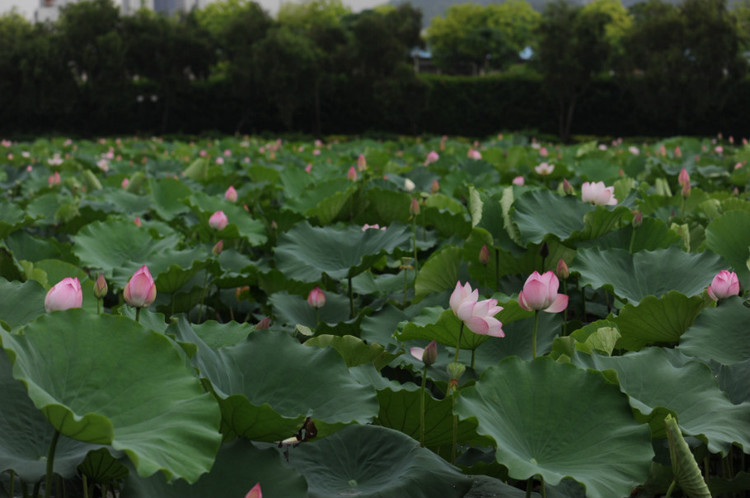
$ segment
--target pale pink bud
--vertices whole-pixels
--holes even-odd
[[[305,167],[305,172],[309,174],[311,172],[313,165],[310,163],[308,163]]]
[[[309,306],[316,308],[320,308],[324,306],[326,302],[326,298],[324,293],[321,289],[317,286],[309,292],[307,299]]]
[[[415,358],[423,362],[427,366],[431,365],[435,363],[437,359],[437,345],[435,340],[433,340],[424,348],[414,347],[410,348],[410,354]]]
[[[680,172],[678,176],[678,183],[683,187],[690,184],[690,177],[688,172],[687,172],[686,168],[683,167]]]
[[[139,227],[143,226],[142,225],[142,223],[140,217],[135,217],[134,220],[134,224]]]
[[[352,166],[348,169],[347,175],[347,179],[351,180],[352,181],[356,181],[358,178],[357,170]]]
[[[228,219],[226,215],[225,215],[223,211],[216,211],[209,219],[209,226],[217,230],[222,230],[226,227],[228,223]]]
[[[520,306],[527,311],[536,310],[540,310],[551,313],[556,313],[564,310],[568,304],[568,296],[562,294],[558,294],[559,282],[557,277],[553,272],[549,271],[541,275],[535,271],[528,278],[524,285],[523,290],[519,293],[519,297],[518,301]]]
[[[99,273],[94,285],[94,294],[97,299],[103,299],[106,295],[108,291],[108,286],[105,278],[103,273]]]
[[[223,240],[219,240],[213,247],[211,252],[215,255],[220,255],[223,250],[224,243]]]
[[[237,201],[238,197],[238,194],[236,190],[233,186],[230,186],[225,192],[224,196],[226,200],[233,203]]]
[[[560,258],[558,261],[556,268],[556,275],[559,279],[564,280],[568,278],[570,273],[569,268],[564,259]]]
[[[566,195],[572,195],[574,194],[574,190],[572,186],[567,179],[563,179],[563,190]]]
[[[634,211],[634,217],[632,223],[633,228],[637,228],[641,226],[643,222],[643,213],[640,211]]]
[[[82,290],[78,278],[74,278],[66,277],[51,288],[48,292],[45,298],[44,305],[47,312],[77,308],[82,307]]]
[[[439,154],[435,151],[434,150],[429,152],[424,163],[425,166],[430,164],[439,160]]]
[[[738,278],[735,272],[730,272],[726,270],[722,270],[714,277],[707,289],[708,295],[715,301],[737,295],[739,295],[740,289]]]
[[[525,180],[523,176],[517,176],[513,178],[512,182],[513,184],[518,186],[522,186],[525,184]]]
[[[483,265],[487,265],[489,263],[490,257],[490,253],[488,248],[486,244],[485,243],[480,250],[478,257],[479,262]]]
[[[269,328],[270,326],[270,316],[266,316],[258,322],[255,327],[256,330],[264,330]]]
[[[410,206],[410,210],[409,210],[411,215],[414,216],[418,215],[420,212],[420,206],[418,201],[417,198],[413,198],[412,197]]]
[[[135,272],[126,285],[123,292],[124,300],[130,305],[136,307],[149,307],[155,300],[157,291],[155,283],[147,267],[145,265]]]
[[[439,190],[439,183],[437,179],[434,179],[432,183],[430,193],[433,194],[437,193]]]
[[[260,483],[256,483],[256,485],[246,494],[245,498],[262,498],[262,492],[261,488]]]
[[[676,158],[680,158],[682,157],[682,153],[680,147],[678,146],[676,146],[674,150],[674,157]]]
[[[48,179],[48,185],[51,187],[58,185],[61,183],[61,177],[59,172],[54,172],[54,174],[50,175]]]
[[[121,188],[126,189],[127,189],[130,183],[129,179],[127,177],[123,179],[121,183]]]
[[[358,171],[363,171],[367,169],[367,164],[365,156],[362,154],[358,155],[357,166]]]
[[[470,148],[467,153],[467,157],[474,160],[478,160],[482,159],[482,155],[481,154],[478,150],[471,148]]]

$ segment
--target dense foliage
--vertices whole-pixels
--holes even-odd
[[[688,0],[678,6],[654,0],[625,9],[617,0],[598,0],[581,7],[553,2],[540,14],[519,0],[485,7],[469,4],[450,8],[445,17],[435,19],[424,40],[420,38],[421,13],[407,4],[352,13],[337,0],[286,4],[274,20],[254,2],[242,0],[215,3],[181,16],[167,19],[146,10],[125,17],[107,0],[93,0],[68,5],[56,24],[32,25],[16,15],[0,16],[0,131],[15,135],[56,132],[80,135],[111,133],[168,133],[293,131],[314,134],[378,132],[419,134],[451,132],[479,136],[501,129],[536,129],[568,139],[571,134],[650,135],[725,133],[750,135],[745,58],[741,55],[750,42],[747,3],[737,3],[730,12],[723,0]],[[428,43],[435,62],[445,74],[486,74],[480,78],[456,79],[452,76],[420,76],[414,73],[410,50]],[[522,51],[531,58],[525,62],[518,56]],[[450,125],[464,120],[469,126]]]
[[[750,492],[748,457],[750,445],[750,302],[750,147],[746,140],[673,138],[654,143],[591,142],[568,147],[509,134],[472,143],[446,137],[378,142],[371,140],[286,141],[226,137],[191,141],[103,139],[94,142],[65,139],[0,142],[0,496],[236,497],[260,485],[265,497],[520,497],[527,491],[561,497],[737,496]]]

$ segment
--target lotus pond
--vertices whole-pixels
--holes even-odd
[[[167,498],[246,497],[505,497],[744,496],[750,489],[750,314],[746,293],[750,280],[750,146],[728,139],[673,138],[652,143],[592,142],[569,146],[541,143],[521,135],[503,135],[476,142],[446,137],[386,141],[339,139],[311,142],[233,138],[172,141],[157,139],[45,140],[0,145],[0,430],[0,496]]]

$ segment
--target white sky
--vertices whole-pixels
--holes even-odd
[[[10,11],[14,6],[23,15],[29,19],[33,18],[33,13],[40,4],[40,0],[0,0],[0,15]],[[343,3],[349,6],[355,11],[373,7],[382,4],[387,3],[387,0],[344,0]],[[273,15],[277,12],[282,0],[254,0]]]

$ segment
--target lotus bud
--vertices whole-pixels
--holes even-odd
[[[679,185],[683,186],[691,184],[690,183],[690,177],[688,172],[687,172],[686,168],[683,167],[680,172],[678,176],[678,181]]]
[[[547,243],[543,242],[540,248],[539,253],[540,254],[542,258],[544,258],[548,257],[549,253],[549,247]]]
[[[264,330],[269,328],[270,326],[270,316],[266,316],[256,324],[255,329],[258,330]]]
[[[128,188],[130,181],[127,177],[125,179],[124,177],[121,183],[121,188],[126,189]]]
[[[135,217],[134,220],[134,224],[139,227],[143,226],[142,225],[141,218],[139,217]]]
[[[56,284],[49,290],[45,298],[44,305],[47,312],[77,308],[82,307],[82,290],[78,278],[73,278],[67,277]]]
[[[564,260],[561,257],[558,261],[556,269],[556,274],[559,279],[564,280],[568,278],[570,274],[568,266]]]
[[[439,190],[439,183],[437,179],[434,179],[432,183],[430,193],[433,194],[437,193]]]
[[[674,157],[676,158],[680,158],[682,157],[682,153],[680,147],[678,146],[676,146],[674,150]]]
[[[155,300],[157,292],[156,286],[147,266],[143,265],[138,271],[136,271],[126,285],[123,292],[124,299],[129,305],[142,308],[150,306]]]
[[[563,179],[563,192],[567,195],[574,195],[574,190],[572,186],[567,179]]]
[[[486,265],[489,263],[490,257],[490,253],[488,248],[486,244],[484,245],[483,245],[479,252],[478,260],[482,265]]]
[[[238,197],[238,194],[236,190],[233,186],[230,186],[226,191],[224,196],[226,200],[233,203],[237,201]]]
[[[352,166],[348,169],[347,175],[347,179],[351,180],[352,181],[356,181],[358,178],[357,170]]]
[[[452,362],[447,365],[447,369],[450,379],[458,381],[465,372],[466,368],[464,364],[456,362]]]
[[[262,498],[262,492],[261,488],[260,483],[256,483],[256,485],[251,488],[249,492],[246,494],[245,498]]]
[[[525,180],[523,176],[517,176],[513,178],[512,183],[513,185],[522,186],[525,184]]]
[[[437,359],[437,350],[436,341],[432,340],[425,348],[414,347],[410,348],[410,354],[417,359],[422,361],[427,367],[435,363]]]
[[[316,308],[320,308],[324,306],[326,302],[326,298],[324,293],[321,289],[317,286],[309,292],[307,299],[309,306]]]
[[[217,230],[222,230],[226,227],[228,223],[228,219],[226,215],[225,215],[223,211],[216,211],[209,219],[209,226]]]
[[[61,181],[61,177],[59,172],[54,172],[54,174],[49,176],[48,181],[48,186],[51,187],[55,186],[60,185]]]
[[[358,157],[357,164],[357,170],[361,172],[367,169],[367,164],[365,156],[361,153]]]
[[[641,226],[643,222],[643,213],[640,211],[634,211],[634,217],[632,223],[633,228],[637,228]]]
[[[103,273],[99,273],[98,277],[94,284],[94,294],[97,299],[103,299],[106,295],[108,291],[108,286],[105,278]]]
[[[726,270],[722,270],[716,275],[707,289],[707,293],[712,300],[716,301],[740,294],[740,286],[738,278],[735,272],[730,272]]]
[[[220,240],[213,246],[212,250],[212,254],[219,256],[218,255],[223,251],[223,247],[224,243],[223,240]]]
[[[429,152],[424,163],[425,167],[426,166],[430,164],[439,160],[439,154],[435,151],[434,150]]]
[[[416,197],[411,199],[410,210],[410,214],[413,216],[417,216],[420,212],[420,206],[418,201]]]

